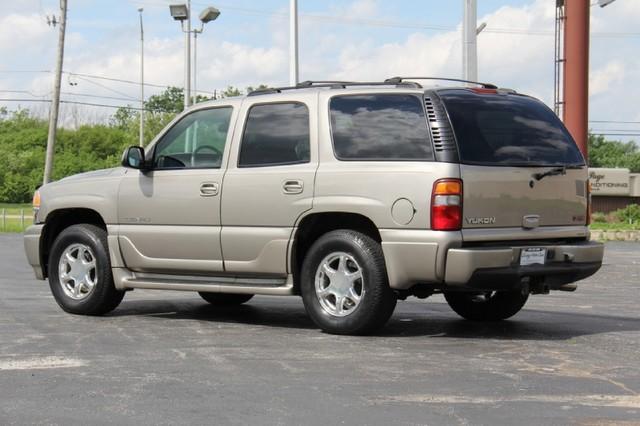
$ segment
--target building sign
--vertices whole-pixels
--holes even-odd
[[[600,195],[605,196],[630,196],[630,173],[629,169],[609,168],[589,168],[589,177],[592,188],[592,194],[596,196]]]

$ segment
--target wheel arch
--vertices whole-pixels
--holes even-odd
[[[330,211],[328,212],[312,212],[302,217],[297,224],[293,237],[289,256],[290,266],[290,270],[293,276],[294,284],[294,292],[299,295],[299,278],[305,255],[313,243],[321,236],[331,231],[339,229],[348,229],[360,232],[381,243],[381,236],[377,226],[370,218],[362,214],[358,213],[338,211]]]
[[[73,225],[82,224],[91,224],[99,227],[107,231],[106,223],[102,216],[95,210],[88,208],[64,208],[52,211],[48,215],[42,233],[40,241],[40,260],[44,278],[48,277],[48,261],[51,247],[59,234],[65,229]]]

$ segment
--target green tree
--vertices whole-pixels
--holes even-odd
[[[222,91],[221,96],[222,98],[233,97],[242,95],[242,91],[241,90],[237,88],[232,86],[228,86],[225,90]]]
[[[178,113],[182,111],[184,106],[184,92],[183,88],[173,87],[174,86],[168,88],[159,94],[150,96],[148,100],[145,103],[145,109],[154,113]]]
[[[131,108],[127,107],[119,107],[110,119],[109,121],[112,126],[124,129],[130,126],[131,122],[137,119],[135,111]]]
[[[256,90],[260,90],[267,89],[270,87],[264,84],[261,84],[256,87],[250,86],[246,87],[246,93],[250,93]]]
[[[594,167],[628,168],[633,172],[640,172],[640,148],[633,142],[626,142],[606,140],[604,136],[600,135],[589,135],[589,166]]]
[[[84,125],[76,129],[60,129],[57,134],[53,171],[53,179],[57,180],[66,176],[87,171],[118,166],[124,148],[139,144],[139,111],[130,107],[118,108],[109,120],[108,124]],[[36,187],[41,183],[44,164],[48,125],[47,121],[33,116],[25,109],[10,112],[3,106],[0,110],[0,157],[2,161],[0,168],[0,202],[29,202]],[[161,93],[151,96],[146,104],[144,144],[149,143],[183,108],[183,89],[175,87],[170,87]],[[230,86],[220,94],[225,97],[242,95],[241,89]],[[198,101],[209,100],[203,96],[198,96]],[[247,92],[255,89],[247,87]],[[257,88],[267,88],[261,85]]]

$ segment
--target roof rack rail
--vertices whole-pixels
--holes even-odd
[[[280,93],[286,90],[292,90],[309,88],[314,87],[322,87],[336,89],[345,88],[355,86],[390,86],[390,85],[415,88],[423,88],[419,83],[410,81],[404,82],[405,81],[363,82],[337,81],[305,81],[293,86],[278,87],[272,88],[258,89],[251,92],[246,96],[254,96],[268,94]]]
[[[486,83],[462,79],[441,77],[403,77],[397,76],[384,80],[391,84],[403,83],[407,80],[434,80],[449,81],[466,83],[475,84],[487,89],[498,89],[498,86],[490,83]]]
[[[356,83],[356,82],[351,81],[329,80],[320,81],[319,79],[318,81],[312,80],[306,80],[308,81],[304,81],[297,84],[296,87],[300,88],[304,88],[309,87],[321,85],[346,85]]]

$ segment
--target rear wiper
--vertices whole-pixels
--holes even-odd
[[[562,166],[560,167],[556,167],[545,172],[534,173],[532,176],[533,177],[538,181],[539,181],[548,176],[560,175],[564,175],[566,174],[567,166]]]

